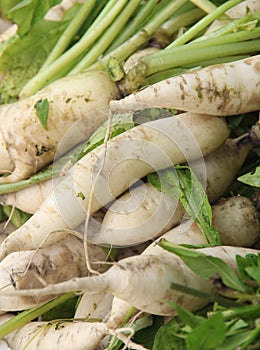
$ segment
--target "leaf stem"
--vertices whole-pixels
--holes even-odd
[[[15,316],[11,319],[7,321],[0,325],[0,339],[3,339],[2,338],[16,329],[21,327],[36,318],[55,307],[60,304],[76,296],[74,292],[70,292],[62,295],[44,304],[30,309],[22,312]]]
[[[85,56],[68,74],[76,74],[81,72],[90,66],[109,46],[114,39],[122,29],[125,24],[139,4],[140,0],[132,0],[124,9],[107,29],[94,46]]]
[[[65,50],[73,37],[77,32],[90,13],[94,6],[96,2],[95,0],[88,0],[81,6],[80,7],[77,14],[70,23],[69,25],[63,33],[53,49],[42,66],[41,69],[42,70],[55,61]]]
[[[29,96],[35,93],[44,86],[53,80],[53,77],[57,78],[61,76],[63,71],[64,71],[64,67],[70,66],[71,62],[75,60],[91,46],[111,24],[120,12],[124,6],[126,2],[126,0],[109,0],[116,3],[109,12],[103,17],[102,21],[98,21],[97,25],[92,25],[78,42],[57,59],[50,65],[45,69],[41,71],[37,74],[25,85],[20,93],[21,97]],[[110,5],[109,1],[106,6]]]
[[[166,49],[168,49],[184,44],[190,40],[194,37],[216,19],[219,17],[229,9],[241,2],[243,0],[230,0],[218,7],[212,12],[204,17],[189,29],[181,36],[171,43]]]

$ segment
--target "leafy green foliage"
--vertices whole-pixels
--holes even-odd
[[[258,166],[253,173],[248,173],[239,177],[238,180],[246,184],[255,187],[259,187],[260,189],[260,166]]]
[[[24,1],[19,1],[16,5],[10,8],[7,13],[7,17],[11,20],[18,25],[18,31],[20,35],[22,35],[28,32],[32,26],[42,19],[49,9],[55,5],[59,4],[63,0],[47,0],[43,1],[39,0],[22,0]]]
[[[154,187],[170,196],[171,197],[179,199],[181,203],[187,212],[198,225],[205,237],[208,243],[215,245],[220,245],[220,240],[218,232],[212,226],[212,214],[210,205],[206,194],[202,186],[193,172],[192,169],[187,166],[176,166],[175,168],[171,168],[155,173],[148,175],[148,180]]]
[[[163,239],[158,243],[161,247],[181,257],[181,258],[190,269],[198,275],[206,279],[209,279],[213,276],[217,274],[221,277],[225,285],[236,290],[243,292],[247,290],[247,288],[242,282],[232,268],[219,258],[207,255],[201,252],[183,247]]]
[[[254,349],[258,349],[260,341],[260,327],[259,323],[260,311],[260,297],[259,293],[260,287],[260,254],[250,254],[245,257],[237,256],[237,264],[239,276],[234,277],[239,279],[239,283],[232,281],[233,275],[230,271],[230,268],[221,260],[207,256],[206,259],[199,257],[200,252],[194,251],[188,252],[189,249],[172,245],[170,250],[176,254],[177,253],[194,272],[201,276],[208,278],[216,271],[221,276],[224,286],[231,290],[234,288],[234,293],[230,293],[232,300],[236,295],[237,301],[237,306],[229,307],[220,306],[216,303],[212,305],[212,310],[200,311],[200,315],[183,309],[177,304],[170,302],[168,303],[177,311],[177,316],[161,327],[155,337],[154,344],[152,350],[166,349],[167,350],[208,350],[212,349],[217,350],[232,350],[239,349],[243,350]]]
[[[6,216],[10,218],[10,220],[14,226],[18,228],[19,227],[23,225],[31,216],[31,215],[11,206],[3,206],[3,211]]]
[[[6,41],[0,44],[0,74],[2,73],[6,76],[0,83],[0,104],[12,102],[18,99],[18,95],[25,83],[37,73],[55,44],[73,17],[78,9],[78,6],[74,5],[70,10],[68,10],[61,21],[47,21],[42,19],[35,23],[29,32],[22,37],[16,34]]]

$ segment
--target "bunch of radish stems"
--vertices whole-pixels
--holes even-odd
[[[171,242],[193,244],[216,244],[216,241],[209,241],[195,222],[188,221],[178,226],[185,211],[176,199],[168,197],[146,184],[140,185],[130,192],[135,200],[138,190],[145,192],[155,205],[149,209],[154,213],[150,221],[144,216],[146,206],[142,206],[128,214],[129,193],[126,194],[130,182],[141,179],[153,172],[186,162],[200,173],[201,160],[204,164],[208,182],[205,190],[211,203],[215,203],[235,179],[251,149],[259,145],[259,122],[249,133],[235,140],[228,139],[230,132],[224,117],[259,110],[259,99],[255,98],[256,85],[259,91],[259,12],[249,13],[234,21],[224,13],[242,1],[230,0],[217,7],[208,1],[101,1],[96,9],[96,1],[85,1],[39,71],[20,91],[20,101],[0,107],[0,118],[5,123],[0,138],[2,148],[2,173],[10,172],[12,175],[0,177],[0,193],[13,192],[16,187],[27,187],[31,183],[25,179],[50,163],[65,132],[83,118],[85,112],[89,114],[85,131],[89,137],[115,111],[122,113],[128,109],[131,113],[147,105],[187,111],[176,116],[155,120],[134,127],[109,140],[109,122],[104,142],[73,164],[64,178],[50,194],[44,195],[34,215],[23,225],[8,236],[0,247],[0,263],[1,309],[4,313],[0,333],[12,350],[20,349],[22,345],[29,349],[56,349],[61,338],[63,347],[69,337],[77,332],[75,349],[96,349],[106,335],[115,335],[133,349],[145,349],[126,338],[119,328],[133,314],[133,308],[152,314],[174,316],[174,310],[166,302],[172,300],[193,311],[198,309],[208,301],[172,289],[172,282],[211,294],[212,285],[191,272],[180,258],[166,252],[150,241],[163,236]],[[218,256],[233,267],[236,255],[257,254],[258,251],[249,248],[259,238],[259,214],[248,198],[230,198],[232,204],[223,203],[234,223],[237,220],[237,210],[246,214],[240,215],[233,238],[229,224],[220,219],[223,210],[213,209],[213,222],[220,235],[221,246],[210,247],[201,250],[209,255]],[[57,330],[53,325],[44,322],[29,322],[60,303],[72,298],[75,292],[95,293],[96,301],[108,296],[108,305],[98,322],[64,322],[64,328]],[[55,150],[44,156],[41,163],[29,154],[25,161],[19,158],[21,151],[17,145],[27,143],[26,117],[35,121],[30,138],[42,129],[34,108],[36,101],[46,98],[52,101],[44,142],[53,142],[48,145]],[[140,48],[147,45],[148,41],[159,30],[170,42],[160,51],[144,56],[125,74],[122,63]],[[50,99],[67,82],[69,87],[74,78],[74,87],[60,97],[59,104],[72,99],[74,104],[66,106],[68,115],[73,110],[74,116],[58,133],[56,110],[63,110]],[[119,262],[105,261],[108,257],[98,245],[121,246],[145,244],[141,248],[142,254],[120,259]],[[217,91],[224,91],[217,78],[221,69],[226,73],[226,90],[230,88],[230,101],[223,107],[220,101],[223,95],[206,98],[207,87],[202,80],[211,75]],[[79,96],[85,93],[79,81],[96,77],[99,79],[87,100]],[[111,211],[102,214],[97,232],[87,234],[94,215],[105,206],[110,205]],[[200,34],[215,20],[223,16],[227,23],[215,32]],[[8,122],[10,115],[24,116],[19,127],[26,131],[20,135]],[[90,107],[89,100],[98,98],[100,85],[112,86],[102,102],[98,101]],[[79,41],[69,48],[71,40],[84,22],[87,29]],[[55,168],[36,178],[33,184],[54,176]],[[170,85],[171,97],[164,96],[161,101],[156,99],[159,90],[165,92]],[[164,224],[155,223],[167,209],[172,208]],[[87,216],[84,238],[76,231]],[[62,268],[70,256],[71,274],[66,274]],[[96,318],[90,304],[83,314]],[[179,100],[175,100],[183,80],[185,89]],[[183,24],[190,26],[184,34],[176,35]],[[248,76],[252,85],[240,91]],[[105,108],[111,100],[109,112],[96,109],[102,105]],[[14,318],[10,312],[29,309]],[[236,73],[246,67],[246,75],[237,77]],[[6,138],[17,133],[17,143]],[[223,173],[219,159],[227,174],[216,176],[217,172]],[[158,84],[139,91],[136,90],[158,82]],[[44,259],[47,257],[51,263],[47,268]],[[236,28],[250,27],[250,30],[235,30]],[[241,237],[236,236],[239,226],[241,229]],[[65,197],[68,207],[60,203]],[[196,90],[196,83],[201,82],[200,89]],[[240,103],[235,100],[239,90]],[[53,295],[66,293],[55,299]],[[196,102],[196,111],[190,101]],[[116,197],[119,201],[109,204]]]

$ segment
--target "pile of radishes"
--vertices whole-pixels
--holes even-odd
[[[5,349],[20,350],[72,349],[79,350],[106,349],[110,336],[116,336],[131,349],[145,349],[142,345],[137,344],[126,335],[131,329],[131,323],[124,328],[127,317],[135,319],[144,313],[173,317],[176,312],[167,302],[172,301],[191,311],[198,310],[207,303],[204,299],[180,292],[172,287],[173,283],[203,292],[211,293],[213,287],[211,281],[202,278],[191,271],[179,257],[162,249],[157,243],[163,238],[177,244],[202,245],[201,252],[221,258],[236,271],[236,255],[259,254],[258,250],[252,248],[259,238],[260,229],[259,214],[252,200],[244,196],[230,196],[228,192],[251,151],[260,144],[260,125],[258,121],[248,127],[248,132],[235,138],[224,117],[260,111],[260,55],[256,54],[233,62],[200,67],[154,84],[121,98],[120,90],[106,72],[90,71],[58,79],[35,94],[13,103],[0,106],[0,172],[0,186],[13,186],[14,190],[2,196],[3,205],[10,205],[32,215],[23,225],[6,235],[0,246],[0,333],[6,345]],[[187,213],[181,201],[154,187],[148,180],[150,174],[180,165],[187,164],[196,175],[212,206],[212,226],[218,231],[221,245],[210,246],[198,224]],[[73,163],[68,161],[58,176],[15,192],[15,183],[25,180],[62,156],[77,144],[90,138],[103,124],[104,142]],[[33,309],[65,293],[73,292],[81,296],[73,319],[69,321],[51,322],[36,321],[34,312],[15,327],[10,322],[17,311]],[[151,112],[167,108],[167,116],[136,125],[115,136],[111,135],[113,118],[125,114],[131,115],[146,109]],[[48,118],[45,128],[37,113],[36,103],[48,100]]]

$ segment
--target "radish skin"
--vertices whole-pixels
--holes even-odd
[[[109,292],[132,305],[143,311],[153,314],[168,316],[174,315],[174,310],[168,305],[167,301],[172,301],[189,310],[193,311],[205,305],[206,301],[200,298],[184,294],[172,288],[172,283],[176,283],[185,286],[207,293],[212,293],[212,286],[211,282],[200,277],[192,272],[183,262],[178,256],[163,254],[157,255],[145,255],[130,257],[122,260],[100,276],[77,278],[68,281],[54,285],[50,285],[41,289],[33,289],[15,292],[19,295],[43,295],[64,293],[71,291],[84,290],[90,292]],[[232,269],[236,270],[236,255],[258,254],[258,250],[246,248],[226,246],[219,246],[200,249],[198,251],[210,255],[218,257],[227,263]]]
[[[257,210],[249,199],[241,196],[231,197],[219,202],[217,205],[212,206],[212,216],[213,226],[219,230],[221,241],[224,245],[247,246],[253,245],[260,233],[259,227],[260,223],[257,214]],[[162,238],[166,239],[171,242],[178,244],[187,244],[194,245],[205,244],[207,243],[201,231],[197,225],[193,220],[187,220],[164,234],[154,242],[149,245],[142,253],[142,255],[160,255],[162,254],[167,255],[171,258],[172,254],[161,249],[157,243]],[[131,308],[131,306],[128,302],[115,297],[114,296],[110,316],[107,322],[110,328],[115,328],[119,326]],[[224,210],[228,207],[229,216],[223,215]],[[196,298],[191,304],[195,306],[198,301]],[[251,217],[250,224],[249,226],[247,220],[248,216]],[[242,207],[243,215],[237,210]],[[237,230],[237,226],[241,226],[239,230]],[[237,221],[237,225],[232,224]]]
[[[49,180],[30,186],[19,191],[10,193],[4,195],[3,202],[4,205],[10,205],[23,211],[30,214],[34,214],[39,208],[43,202],[52,191],[53,189],[53,180]]]
[[[200,157],[209,153],[220,146],[228,138],[229,131],[224,119],[205,115],[198,115],[190,113],[184,113],[177,116],[149,122],[138,126],[110,140],[106,145],[102,145],[95,149],[80,160],[71,170],[68,176],[58,184],[54,192],[47,198],[39,209],[24,225],[7,237],[0,248],[0,255],[1,259],[9,253],[15,251],[38,248],[39,244],[49,244],[58,240],[62,235],[53,235],[47,237],[50,231],[61,230],[68,227],[75,228],[83,222],[86,216],[86,211],[90,215],[105,205],[125,191],[133,181],[136,181],[151,172]],[[90,209],[89,202],[90,197],[92,199]]]
[[[113,298],[112,294],[106,293],[94,293],[92,294],[88,293],[84,293],[81,298],[74,316],[74,318],[89,319],[103,320],[109,312],[111,309],[112,302]]]
[[[75,277],[91,275],[86,266],[83,244],[82,240],[66,232],[62,240],[52,245],[45,248],[41,248],[36,251],[24,251],[11,253],[4,259],[0,262],[0,289],[6,291],[20,289],[30,286],[30,288],[36,288],[60,281],[68,280]],[[0,301],[0,311],[15,311],[27,309],[38,305],[51,298],[42,298],[38,297],[34,298],[27,297],[13,298],[3,297]],[[97,270],[104,272],[107,268],[106,264],[96,263],[101,261],[105,261],[107,257],[104,251],[98,246],[92,245],[88,247],[89,257]],[[70,267],[65,269],[65,265]]]
[[[167,231],[178,223],[184,215],[185,211],[178,201],[160,192],[149,183],[145,183],[124,194],[115,201],[109,208],[105,215],[98,232],[89,230],[88,239],[95,244],[119,246],[129,246],[138,244],[157,237],[161,234]]]
[[[259,213],[253,203],[249,198],[242,196],[235,196],[227,198],[221,200],[212,207],[212,223],[213,227],[216,227],[221,234],[221,240],[224,245],[240,246],[245,247],[249,247],[253,245],[259,237],[260,233]]]
[[[214,65],[196,70],[189,73],[179,75],[169,79],[164,80],[130,95],[118,101],[111,101],[110,106],[113,111],[132,111],[151,106],[165,108],[173,108],[185,111],[190,111],[196,113],[205,113],[210,115],[219,116],[235,115],[252,111],[256,111],[260,109],[260,55],[256,55],[239,61],[229,63]]]
[[[59,321],[58,323],[46,322],[31,322],[4,337],[5,341],[12,350],[21,350],[26,348],[28,350],[71,350],[72,344],[74,350],[97,350],[100,341],[109,331],[105,323],[97,322],[92,323],[84,322],[77,322],[75,321],[71,322]]]
[[[85,129],[81,131],[81,138],[87,139],[107,118],[107,114],[102,112],[101,108],[107,106],[109,102],[112,98],[119,98],[119,94],[117,89],[105,72],[95,72],[84,73],[70,77],[66,77],[58,80],[46,87],[36,94],[12,104],[8,104],[0,106],[0,119],[1,123],[0,142],[0,155],[1,171],[4,173],[11,172],[11,175],[0,178],[0,183],[11,183],[26,178],[53,160],[56,152],[58,144],[73,124],[83,118],[87,118],[83,125]],[[35,106],[37,102],[48,99],[49,107],[47,125],[47,129],[44,129],[37,115]],[[71,147],[83,140],[76,135],[67,147]]]
[[[99,231],[95,230],[89,230],[88,238],[92,243],[119,246],[129,246],[143,242],[150,239],[154,239],[179,223],[185,212],[182,206],[176,199],[172,198],[167,195],[156,190],[154,187],[147,183],[141,185],[122,195],[108,208]],[[214,202],[219,199],[234,180],[238,172],[245,160],[250,150],[255,144],[257,140],[252,140],[247,134],[235,139],[229,139],[219,148],[204,158],[189,162],[190,167],[194,170],[204,186],[210,202]]]
[[[205,158],[205,162],[207,178],[206,190],[209,201],[213,203],[219,199],[225,192],[235,179],[238,173],[245,161],[251,149],[255,146],[259,144],[259,136],[256,135],[251,138],[247,134],[234,139],[227,139],[224,144]],[[201,166],[201,161],[199,159],[189,163],[191,167],[199,179],[204,179],[204,171]]]
[[[207,177],[206,191],[210,202],[214,202],[219,199],[235,179],[238,172],[242,166],[250,150],[255,146],[259,144],[259,134],[252,137],[246,134],[234,139],[229,139],[219,148],[205,157],[204,159],[200,159],[190,162],[189,165],[201,180],[204,183],[205,173]],[[51,193],[52,187],[51,183],[52,179],[47,181],[33,185],[27,188],[11,193],[5,195],[3,203],[7,205],[11,205],[23,211],[34,214],[46,198]],[[114,214],[117,209],[117,201],[110,209],[107,216],[109,216],[112,208]],[[132,219],[139,215],[132,211],[131,211]],[[119,204],[121,209],[124,206],[124,202]],[[131,194],[137,194],[138,190],[134,190]],[[205,161],[206,170],[202,165]],[[124,201],[126,200],[122,197],[119,197]],[[109,223],[111,219],[106,218]],[[125,215],[122,221],[126,220]],[[122,217],[125,213],[121,213]],[[114,225],[112,229],[116,229]],[[108,224],[109,227],[113,225]]]

